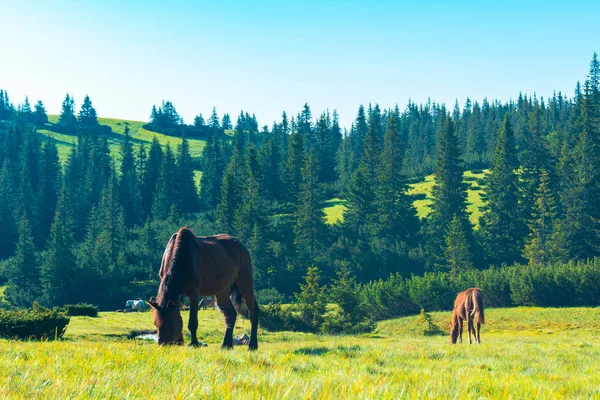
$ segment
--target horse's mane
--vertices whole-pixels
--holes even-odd
[[[171,259],[166,261],[171,264],[161,282],[157,297],[157,302],[160,307],[166,307],[169,301],[173,301],[176,305],[179,304],[179,296],[184,292],[188,270],[193,263],[194,249],[196,245],[196,238],[192,231],[187,228],[181,228],[176,235],[173,247]]]

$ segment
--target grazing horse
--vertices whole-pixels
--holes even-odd
[[[253,287],[253,274],[251,258],[247,248],[238,240],[225,234],[197,238],[188,228],[183,228],[171,237],[164,252],[159,276],[161,280],[156,298],[152,298],[148,302],[153,309],[154,322],[158,333],[158,344],[183,344],[183,323],[179,308],[179,300],[182,295],[188,296],[190,300],[190,308],[188,328],[191,334],[191,346],[199,346],[197,337],[199,297],[215,295],[217,304],[225,316],[226,329],[221,348],[233,348],[233,331],[237,316],[237,310],[241,310],[242,302],[245,301],[251,323],[251,336],[248,344],[251,351],[258,348],[257,333],[259,308],[256,302]]]
[[[463,321],[467,321],[469,344],[472,344],[471,332],[475,337],[476,343],[480,343],[480,332],[481,324],[485,323],[484,312],[483,299],[480,288],[470,288],[465,291],[458,294],[455,300],[451,323],[451,343],[455,344],[458,338],[458,343],[462,343],[462,337]],[[476,330],[473,323],[476,319]]]

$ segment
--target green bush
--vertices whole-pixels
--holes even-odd
[[[256,292],[256,297],[259,304],[279,304],[284,303],[286,299],[285,295],[281,294],[274,288],[269,288],[267,289],[263,289]]]
[[[69,304],[62,307],[65,312],[68,316],[81,316],[98,317],[98,309],[95,305],[84,303],[79,303],[73,305]]]
[[[260,319],[260,325],[265,329],[271,331],[284,331],[307,332],[314,332],[315,328],[311,325],[306,324],[301,317],[301,313],[295,309],[294,305],[270,304],[261,306]]]
[[[57,339],[63,336],[70,319],[63,311],[56,308],[52,309],[48,309],[40,306],[35,301],[33,307],[29,309],[5,310],[0,310],[0,337],[8,338],[29,339]]]

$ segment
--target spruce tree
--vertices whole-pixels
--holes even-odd
[[[38,101],[35,106],[34,113],[34,123],[39,127],[44,127],[48,120],[47,114],[44,105],[42,101]]]
[[[81,125],[88,127],[93,127],[98,125],[97,114],[88,95],[85,96],[85,97],[78,115],[78,120]]]
[[[296,203],[302,180],[302,176],[301,171],[305,163],[305,148],[303,135],[299,132],[295,132],[290,135],[288,146],[288,156],[285,169],[284,183],[286,194],[285,198],[291,203]]]
[[[13,211],[16,206],[16,196],[13,183],[10,175],[8,160],[5,160],[0,171],[0,225],[3,229],[0,229],[0,259],[7,258],[13,254],[15,248],[17,235],[17,225]]]
[[[529,260],[529,264],[540,264],[545,265],[551,262],[560,261],[566,261],[566,255],[556,231],[557,211],[557,206],[550,187],[550,178],[547,170],[541,170],[540,183],[535,198],[535,208],[529,220],[529,237],[525,245],[524,253],[524,257]]]
[[[327,243],[326,239],[327,235],[326,218],[323,208],[324,200],[322,190],[319,183],[319,168],[318,159],[314,152],[310,152],[307,157],[305,165],[302,171],[302,183],[295,211],[294,244],[299,258],[302,262],[310,262],[320,256],[323,249]]]
[[[165,151],[164,157],[161,163],[161,167],[156,184],[156,188],[152,206],[152,214],[153,218],[161,220],[166,219],[169,215],[172,207],[175,203],[175,192],[171,184],[172,177],[176,176],[177,170],[177,166],[175,162],[175,158],[168,142]]]
[[[177,162],[175,175],[171,176],[170,179],[177,178],[177,185],[173,187],[175,194],[175,205],[179,213],[184,214],[184,213],[197,212],[199,209],[198,191],[194,179],[194,167],[192,158],[190,154],[189,143],[187,139],[183,137],[181,142],[178,146]]]
[[[217,223],[223,233],[234,233],[234,218],[235,212],[239,207],[242,197],[242,190],[243,185],[241,172],[243,163],[238,147],[236,146],[227,168],[224,174],[220,189],[219,203],[217,207],[216,217]]]
[[[73,212],[63,187],[57,206],[46,250],[41,267],[41,278],[43,297],[43,301],[46,305],[53,306],[60,306],[65,304],[72,303],[76,300],[74,294],[79,286],[76,273],[75,242],[73,235],[73,222],[71,216]]]
[[[59,126],[63,131],[70,132],[74,131],[77,121],[75,114],[75,104],[73,99],[68,93],[63,101],[60,115],[58,123]]]
[[[388,119],[384,140],[384,149],[381,154],[378,166],[377,183],[375,191],[378,218],[376,230],[378,234],[396,242],[415,244],[419,226],[419,220],[411,199],[407,192],[408,186],[402,172],[405,148],[399,130],[399,114],[393,111]]]
[[[197,128],[201,128],[205,126],[206,124],[201,112],[194,117],[194,127]]]
[[[214,132],[210,132],[209,136],[202,154],[202,160],[203,172],[200,187],[200,199],[202,206],[208,210],[214,210],[219,202],[220,187],[223,177],[225,166],[220,144]]]
[[[228,113],[225,113],[222,120],[222,129],[225,130],[230,130],[234,127],[232,127],[231,119]]]
[[[234,214],[234,234],[244,241],[248,240],[253,234],[255,229],[259,229],[263,233],[266,226],[266,203],[263,196],[261,181],[262,181],[262,172],[259,165],[257,152],[253,145],[250,145],[245,158],[245,172],[243,178],[241,189],[240,203]]]
[[[30,307],[34,301],[39,300],[41,295],[40,269],[38,255],[33,240],[32,232],[26,214],[23,212],[18,228],[18,240],[14,256],[9,261],[6,271],[6,277],[8,281],[8,287],[5,294],[11,305],[18,307]]]
[[[260,148],[259,159],[263,173],[263,186],[265,193],[265,197],[274,201],[280,199],[280,195],[282,183],[281,178],[281,156],[279,147],[276,144],[273,138],[268,138]]]
[[[364,140],[364,149],[361,160],[358,167],[353,175],[348,192],[348,199],[347,208],[344,213],[344,224],[357,233],[361,233],[366,224],[371,224],[376,218],[377,213],[374,188],[373,186],[377,181],[377,176],[379,168],[380,147],[376,122],[374,114],[372,115],[367,134]]]
[[[473,267],[471,260],[472,258],[470,250],[470,246],[466,235],[463,229],[463,224],[457,216],[454,216],[448,227],[445,240],[446,244],[444,251],[447,264],[446,264],[453,277],[456,278],[459,273],[467,270]]]
[[[522,261],[521,257],[526,231],[519,201],[519,177],[517,171],[519,166],[517,161],[513,130],[507,114],[498,137],[493,163],[490,174],[486,179],[485,199],[486,203],[480,222],[480,229],[484,238],[486,253],[492,263],[498,265],[504,263],[510,264]]]
[[[142,189],[141,198],[142,216],[146,219],[151,214],[152,206],[156,192],[158,179],[162,168],[163,156],[163,152],[158,139],[154,135],[150,148],[148,158],[144,175],[142,177]]]
[[[326,300],[324,294],[324,288],[319,285],[320,275],[320,270],[316,267],[309,267],[305,277],[305,283],[300,285],[300,293],[296,296],[297,303],[300,307],[301,313],[301,319],[306,326],[318,331],[322,322],[323,315],[326,309]]]
[[[427,235],[426,250],[426,255],[429,268],[444,262],[443,256],[446,245],[445,241],[450,224],[454,218],[458,218],[462,226],[462,230],[466,236],[468,245],[472,246],[472,228],[466,211],[467,201],[467,185],[463,181],[463,166],[458,145],[458,139],[455,133],[453,121],[446,116],[443,121],[437,150],[435,170],[435,183],[432,191],[433,197],[432,212],[427,221],[426,230]]]
[[[130,228],[139,223],[141,215],[140,205],[141,197],[140,189],[138,185],[138,180],[137,171],[135,163],[135,157],[131,140],[129,126],[125,125],[124,136],[120,151],[121,161],[119,190],[121,203],[124,211],[126,225]]]
[[[215,130],[217,130],[221,127],[219,119],[215,106],[213,108],[210,119],[209,118],[209,123],[208,125]]]
[[[58,150],[54,139],[48,138],[44,143],[42,149],[41,165],[40,170],[40,189],[38,199],[39,223],[40,237],[47,238],[50,232],[51,227],[62,182],[62,171],[59,159]]]

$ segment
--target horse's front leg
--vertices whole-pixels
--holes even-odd
[[[188,328],[190,331],[191,337],[191,341],[190,346],[199,346],[199,343],[197,339],[198,317],[198,312],[199,296],[189,296],[190,304],[189,315]]]

